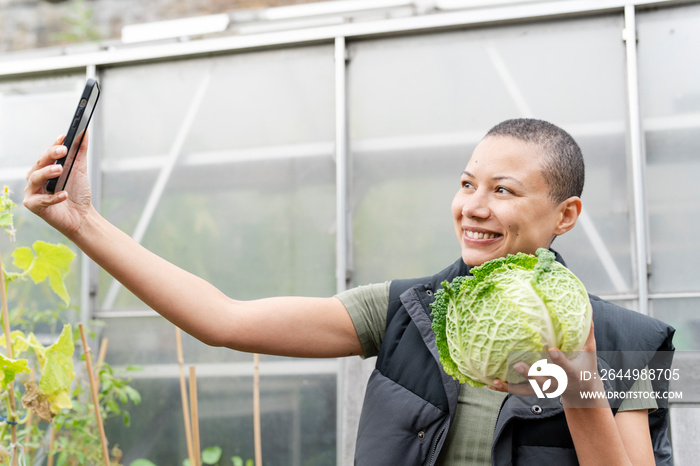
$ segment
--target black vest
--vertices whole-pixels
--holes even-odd
[[[469,273],[469,269],[461,259],[434,276],[411,280],[399,280],[391,282],[386,331],[378,356],[375,368],[369,380],[359,425],[354,464],[361,466],[414,465],[433,465],[444,443],[457,407],[459,384],[442,370],[432,329],[429,304],[433,301],[433,294],[443,281]],[[578,464],[562,408],[558,400],[508,396],[501,407],[496,427],[492,452],[492,465]],[[670,367],[674,329],[662,322],[591,296],[599,365],[641,369],[645,367]],[[667,436],[668,424],[668,408],[660,403],[660,408],[649,415],[649,421],[657,464],[672,465],[671,446]],[[633,382],[622,381],[623,389],[629,389]],[[669,388],[662,384],[653,386],[656,391]],[[622,350],[635,353],[618,353]]]

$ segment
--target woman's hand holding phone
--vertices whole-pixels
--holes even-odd
[[[41,156],[37,162],[31,167],[27,175],[27,184],[25,191],[24,206],[69,238],[77,233],[91,209],[91,193],[88,181],[86,157],[89,136],[85,134],[76,156],[71,175],[71,182],[67,184],[66,190],[52,194],[47,192],[46,185],[49,179],[57,178],[65,167],[54,162],[65,156],[67,150],[63,144],[64,136],[60,136]]]

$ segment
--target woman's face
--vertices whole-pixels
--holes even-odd
[[[461,187],[453,199],[452,210],[456,235],[460,242],[463,260],[467,265],[476,266],[492,259],[520,252],[532,254],[539,248],[549,248],[554,236],[562,233],[574,226],[562,226],[567,213],[566,202],[557,205],[549,196],[549,189],[541,172],[542,161],[541,148],[534,144],[521,141],[511,137],[491,136],[482,140],[475,149],[461,177]]]

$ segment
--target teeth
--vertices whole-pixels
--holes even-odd
[[[476,239],[492,239],[496,237],[497,235],[492,233],[474,232],[475,231],[466,230],[466,234],[469,238]]]

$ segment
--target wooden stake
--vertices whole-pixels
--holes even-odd
[[[255,462],[256,466],[262,466],[261,430],[260,403],[259,367],[260,355],[256,352],[254,355],[254,366],[253,389],[253,400],[254,422],[254,442]]]
[[[190,465],[195,466],[195,462],[193,450],[192,437],[192,429],[190,419],[190,414],[188,404],[188,399],[185,378],[181,332],[180,328],[176,327],[177,359],[178,359],[180,374],[180,386],[182,405],[188,457],[190,461]]]
[[[57,431],[52,425],[51,430],[49,445],[48,458],[47,462],[47,466],[53,466],[54,462],[54,458],[55,454],[52,451],[54,447],[55,441],[57,435]]]
[[[87,343],[82,322],[79,326],[79,329],[83,346],[88,378],[90,384],[92,399],[95,410],[95,414],[102,448],[103,458],[105,466],[110,466],[110,460],[105,432],[100,409],[97,388],[93,371],[91,356],[91,351]]]
[[[193,438],[194,460],[194,466],[201,466],[201,452],[199,432],[198,410],[197,393],[197,387],[195,370],[195,366],[189,366],[189,376],[191,412],[191,417]]]
[[[30,445],[32,441],[33,434],[33,430],[31,428],[33,421],[33,411],[29,410],[26,415],[26,419],[25,424],[30,427],[27,432],[26,437],[24,449],[25,454],[29,456],[31,450]]]
[[[105,360],[107,348],[108,347],[109,339],[105,337],[102,339],[97,361],[95,367],[96,377],[98,377],[98,383],[99,381],[99,373]]]
[[[11,335],[9,319],[9,313],[7,301],[5,279],[2,264],[2,260],[0,256],[0,298],[2,309],[3,329],[6,341],[7,355],[9,359],[14,359],[13,350],[11,340]],[[15,413],[15,404],[14,381],[7,385],[9,402],[11,407],[12,413],[8,413],[8,420],[14,421],[11,416]],[[16,424],[11,424],[11,437],[12,445],[17,445],[17,431]],[[16,466],[18,458],[17,448],[14,448],[11,461],[11,466]]]

